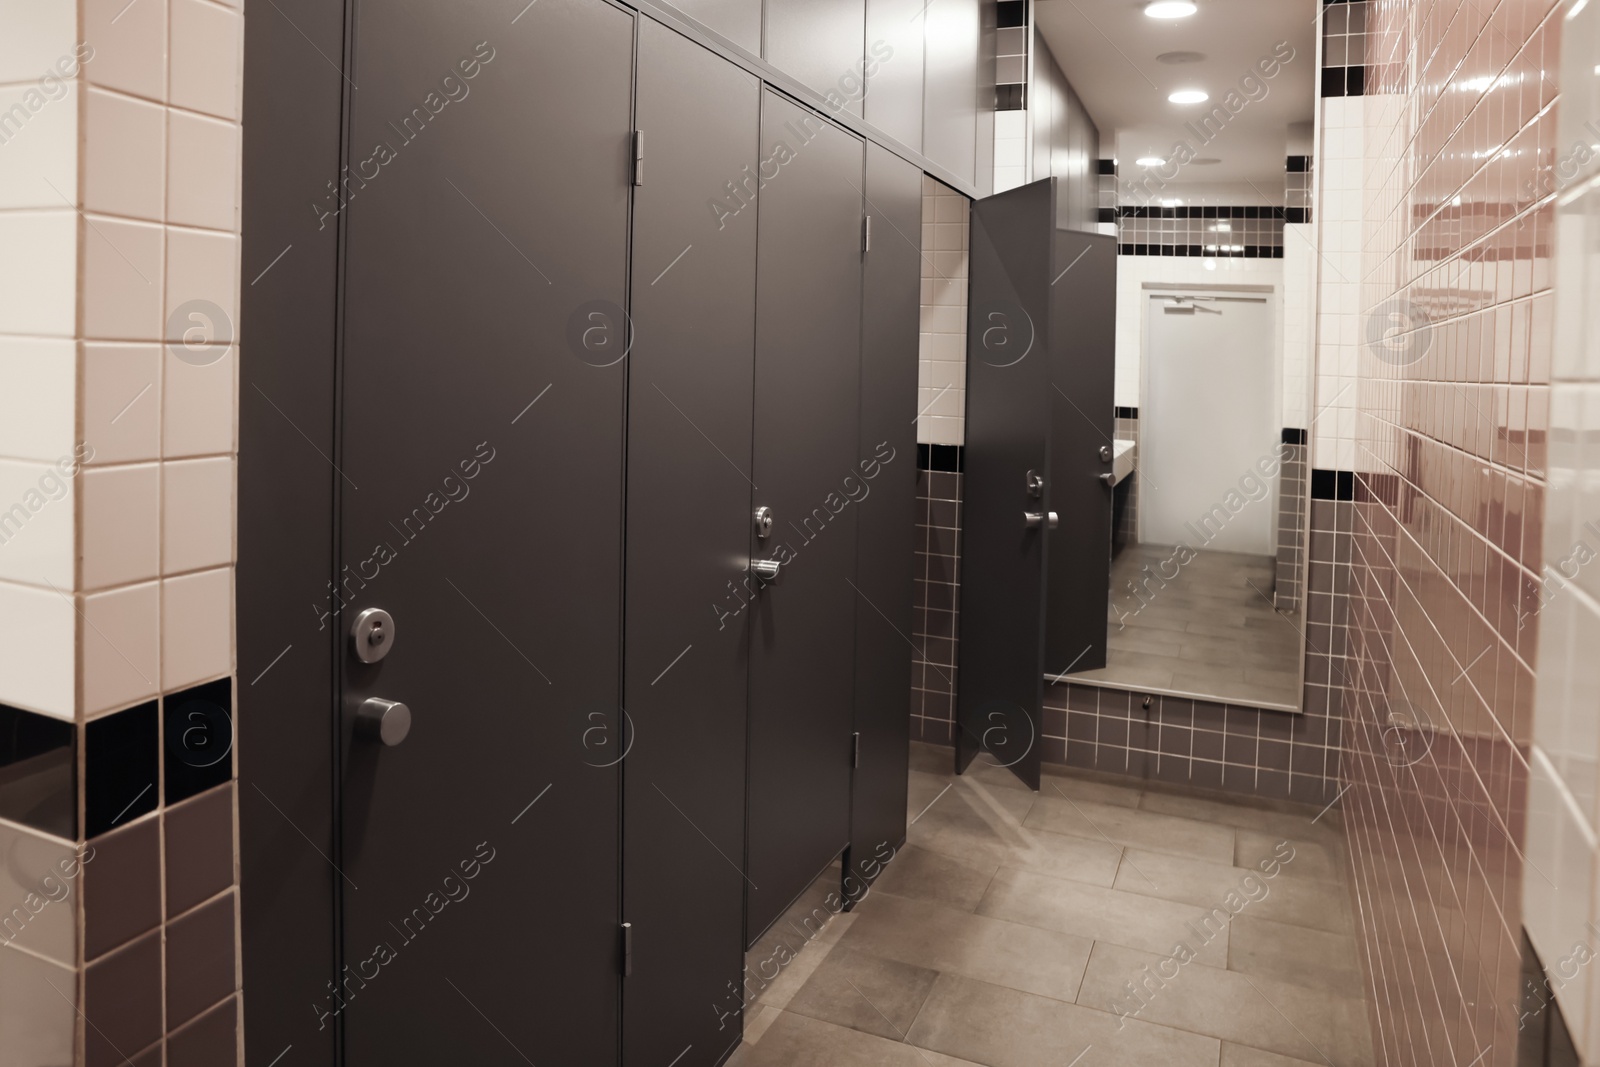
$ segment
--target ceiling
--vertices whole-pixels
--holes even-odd
[[[1170,159],[1176,142],[1187,141],[1196,157],[1219,161],[1185,165],[1161,194],[1214,202],[1258,191],[1263,202],[1282,203],[1285,155],[1310,153],[1309,142],[1291,149],[1290,125],[1312,121],[1316,96],[1316,0],[1196,0],[1199,12],[1183,19],[1159,20],[1144,15],[1145,0],[1034,0],[1035,21],[1046,42],[1100,130],[1100,156],[1115,155],[1121,181],[1139,180],[1145,172],[1133,162],[1144,155]],[[1237,91],[1236,112],[1208,142],[1190,128],[1222,103],[1230,89]],[[1241,79],[1257,72],[1257,61],[1290,52],[1294,55],[1272,78],[1247,85],[1255,100],[1239,89]],[[1209,92],[1209,102],[1179,106],[1166,99],[1173,90],[1195,88]],[[1173,52],[1200,53],[1201,59],[1175,63],[1156,58]]]

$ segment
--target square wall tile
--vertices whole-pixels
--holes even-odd
[[[164,812],[167,914],[177,915],[220,893],[235,883],[234,836],[234,787],[230,782],[170,807]],[[187,725],[198,720],[188,720],[184,709],[169,702],[167,713]],[[190,744],[183,752],[196,752],[198,747]]]
[[[235,962],[235,893],[229,893],[181,917],[170,921],[167,930],[168,962],[166,996],[168,1027],[176,1028],[228,997],[237,989]]]
[[[0,213],[0,247],[7,251],[0,259],[0,333],[73,338],[77,327],[78,216],[65,202],[60,210]]]
[[[160,931],[153,931],[138,941],[88,965],[85,974],[85,996],[82,1010],[87,1023],[85,1067],[122,1067],[127,1061],[122,1049],[142,1050],[162,1037],[162,939]]]
[[[0,169],[0,208],[57,209],[76,196],[79,153],[78,85],[56,79],[45,85],[38,83],[0,87],[0,146],[5,150],[5,166]]]
[[[69,721],[0,704],[0,818],[65,839],[77,839],[76,800],[77,762],[76,730]],[[71,962],[68,955],[61,962]]]
[[[125,825],[157,809],[161,794],[159,782],[159,710],[154,700],[90,720],[84,728],[84,760],[85,834],[91,839]]]
[[[169,689],[192,684],[228,673],[232,666],[233,634],[233,577],[231,569],[223,568],[164,580],[162,584],[162,674],[164,685]]]
[[[83,614],[82,661],[82,702],[85,713],[90,715],[157,695],[160,689],[160,590],[156,581],[103,592],[79,596]]]
[[[76,900],[82,870],[79,849],[68,841],[41,836],[19,828],[0,824],[0,852],[7,860],[0,868],[0,899],[5,900],[8,911],[0,918],[0,944],[19,947],[66,967],[75,966],[77,941]]]
[[[73,1063],[76,1026],[77,980],[73,970],[7,946],[0,946],[0,1032],[6,1033],[6,1041],[0,1047],[0,1067],[34,1067],[38,1065],[64,1065]]]
[[[84,77],[90,84],[99,85],[159,101],[166,98],[167,7],[165,3],[130,3],[126,0],[82,0],[84,15],[84,40],[92,43],[93,53],[83,64]]]
[[[36,81],[49,72],[63,55],[71,56],[78,37],[77,5],[75,0],[0,0],[0,24],[7,29],[0,41],[0,84]]]
[[[7,385],[0,393],[0,457],[53,462],[72,453],[76,418],[77,378],[75,346],[69,341],[0,337],[0,381]]]
[[[161,861],[159,822],[153,818],[146,818],[94,840],[81,874],[85,921],[85,960],[93,960],[158,927],[162,920]]]
[[[179,111],[171,111],[169,118],[167,182],[168,220],[177,224],[223,230],[237,230],[240,150],[240,128],[237,124]]]
[[[165,339],[191,346],[214,343],[227,344],[236,338],[238,292],[237,277],[238,239],[235,235],[188,229],[171,228],[168,232]],[[198,354],[190,358],[203,363],[207,357]]]
[[[199,351],[185,346],[167,346],[164,367],[163,397],[164,415],[162,422],[163,453],[169,457],[230,453],[235,447],[237,348],[221,347]]]
[[[166,1067],[231,1067],[236,1061],[239,1017],[239,998],[231,997],[170,1036],[167,1043]]]
[[[222,118],[235,119],[239,117],[242,15],[200,0],[171,0],[170,104]]]
[[[0,460],[0,579],[65,591],[75,588],[73,571],[75,514],[79,503],[74,492],[73,466],[5,460]]]
[[[85,218],[83,289],[83,330],[89,340],[152,341],[160,338],[162,314],[162,272],[164,233],[160,225],[90,215]]]
[[[229,782],[233,776],[233,759],[232,678],[223,678],[168,695],[164,701],[166,803],[173,806]]]
[[[162,570],[166,575],[233,563],[235,502],[234,461],[230,456],[170,462],[163,465],[162,533]]]
[[[159,221],[164,217],[166,112],[162,106],[103,89],[89,88],[86,94],[83,173],[83,207],[88,211]]]
[[[0,702],[71,721],[75,718],[76,670],[74,659],[76,620],[71,594],[0,582],[0,649],[4,649],[4,669],[0,671]]]
[[[83,344],[83,441],[92,452],[86,457],[89,464],[106,464],[155,459],[160,455],[162,391],[160,377],[162,348],[158,345]]]
[[[156,578],[160,567],[160,468],[154,463],[86,469],[80,476],[81,513],[80,542],[82,589],[91,590]]]

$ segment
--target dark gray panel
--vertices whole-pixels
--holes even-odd
[[[619,770],[594,756],[592,729],[619,712],[624,382],[622,306],[626,300],[634,18],[601,0],[564,0],[530,6],[513,29],[498,0],[360,8],[350,145],[359,160],[362,147],[386,143],[392,154],[350,199],[346,288],[343,454],[343,563],[349,567],[352,609],[381,605],[397,620],[393,653],[373,667],[346,658],[346,720],[366,696],[405,700],[415,716],[409,739],[396,747],[351,743],[344,769],[344,914],[347,963],[360,972],[380,944],[395,954],[344,1009],[346,1059],[352,1064],[506,1062],[509,1042],[534,1063],[615,1064],[619,1047]]]
[[[672,6],[753,55],[760,55],[761,49],[762,0],[675,0]]]
[[[920,151],[923,141],[924,43],[923,0],[867,0],[865,61],[868,75],[864,114],[866,121],[912,149]]]
[[[251,1064],[267,1064],[292,1042],[302,1064],[333,1067],[337,1028],[318,1028],[305,1007],[335,975],[335,873],[323,857],[336,851],[333,799],[335,758],[334,635],[307,606],[323,603],[332,574],[336,473],[324,457],[334,455],[337,230],[319,227],[307,204],[318,199],[339,167],[342,76],[317,50],[338,60],[344,54],[344,5],[310,0],[280,0],[284,17],[253,21],[245,46],[243,223],[242,270],[256,282],[243,289],[241,318],[251,324],[241,344],[238,498],[237,655],[240,678],[237,706],[243,979],[247,986],[245,1053]]]
[[[1025,513],[1046,511],[1047,498],[1028,493],[1027,472],[1036,471],[1049,481],[1050,367],[1050,294],[1055,186],[1048,178],[974,203],[971,219],[970,290],[968,329],[968,406],[965,431],[958,709],[958,766],[964,768],[978,754],[1010,767],[1034,789],[1039,785],[1039,719],[1044,611],[1043,590],[1047,543],[1044,529],[1026,525]]]
[[[861,279],[861,141],[768,90],[762,103],[762,153],[768,181],[760,193],[753,481],[757,503],[773,507],[777,525],[766,542],[751,541],[751,556],[784,560],[779,578],[754,598],[751,625],[747,945],[753,941],[846,845],[849,833],[850,735],[852,731],[855,507],[847,501],[845,479],[859,474],[857,449]]]
[[[743,852],[749,592],[731,588],[745,580],[752,510],[750,469],[754,360],[757,208],[725,194],[724,185],[755,169],[759,145],[760,83],[754,76],[647,18],[641,23],[637,91],[638,124],[645,137],[645,180],[635,193],[632,315],[636,339],[629,357],[629,395],[625,704],[633,728],[624,770],[624,915],[634,928],[633,970],[624,987],[624,1063],[650,1067],[712,1065],[741,1034],[742,911],[745,884],[736,865]]]
[[[1051,444],[1049,507],[1061,516],[1060,527],[1050,532],[1044,669],[1049,675],[1105,667],[1108,618],[1105,608],[1110,582],[1112,490],[1099,480],[1110,467],[1099,452],[1112,444],[1116,267],[1116,239],[1110,235],[1087,234],[1060,227],[1054,234],[1054,260],[1050,273],[1051,331],[1050,366]],[[1055,179],[1063,190],[1069,183]]]
[[[855,727],[862,737],[852,796],[851,869],[863,882],[870,882],[905,836],[913,635],[916,630],[912,611],[916,525],[916,432],[920,297],[921,171],[876,145],[866,146],[865,195],[873,236],[863,269],[860,455],[871,455],[885,442],[894,453],[876,478],[863,484],[857,530]],[[854,900],[864,886],[847,882],[847,895]]]
[[[969,183],[976,180],[977,113],[981,105],[993,110],[993,57],[987,60],[987,77],[991,92],[986,104],[981,99],[986,66],[980,51],[983,0],[929,0],[924,18],[926,25],[926,84],[923,153]]]
[[[825,97],[831,112],[861,116],[864,88],[865,0],[766,0],[765,15],[764,59]]]

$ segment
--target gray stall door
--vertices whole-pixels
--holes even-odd
[[[625,721],[622,733],[593,735],[622,765],[625,785],[624,914],[632,929],[632,969],[624,984],[624,1063],[641,1067],[712,1065],[741,1034],[742,935],[746,717],[750,588],[745,583],[753,507],[750,469],[755,325],[756,207],[733,200],[718,213],[706,209],[707,198],[757,164],[761,96],[758,79],[652,20],[641,20],[637,90],[638,123],[646,145],[642,182],[635,192],[627,514]]]
[[[395,619],[387,657],[369,666],[348,652],[343,668],[344,742],[340,868],[343,922],[345,1062],[353,1064],[615,1064],[619,1028],[618,769],[595,759],[592,729],[618,712],[624,389],[622,305],[626,299],[634,18],[600,0],[534,4],[513,27],[501,2],[466,0],[454,4],[362,5],[357,22],[349,153],[367,179],[350,185],[343,392],[341,554],[350,608],[383,607]],[[411,734],[394,747],[354,730],[359,706],[373,696],[408,704]],[[327,990],[305,990],[307,1003],[323,1003]]]
[[[769,90],[763,99],[758,263],[753,483],[756,505],[770,508],[774,522],[768,537],[750,536],[750,557],[780,562],[780,573],[751,602],[746,944],[751,944],[849,843],[854,637],[854,577],[856,509],[845,480],[861,477],[858,430],[863,143]]]

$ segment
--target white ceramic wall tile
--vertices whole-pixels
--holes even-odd
[[[83,206],[87,211],[159,221],[163,218],[165,194],[164,172],[166,108],[104,89],[89,88],[86,92],[83,158]]]
[[[233,644],[232,598],[233,594],[232,569],[222,568],[163,580],[162,585],[162,655],[163,685],[169,691],[227,674],[232,666]]]
[[[172,227],[168,229],[166,313],[164,317],[167,341],[180,341],[197,336],[197,330],[208,340],[232,340],[237,320],[238,284],[237,279],[238,239],[235,235]]]
[[[81,705],[86,716],[106,711],[157,695],[160,688],[160,586],[156,581],[79,596],[83,620],[81,630]]]
[[[155,224],[90,215],[85,218],[83,289],[82,293],[84,336],[97,340],[155,341],[160,337],[162,314],[162,291],[163,227]]]
[[[0,419],[0,457],[54,461],[71,454],[77,395],[75,349],[71,341],[0,337]]]
[[[203,459],[173,462],[163,464],[162,509],[162,572],[169,574],[231,564],[234,559],[234,461],[227,456]]]
[[[64,591],[73,590],[75,499],[72,465],[0,460],[0,579]]]
[[[49,209],[67,207],[76,193],[78,158],[78,85],[73,82],[56,81],[46,91],[35,84],[0,87],[0,149],[5,153],[0,168],[0,209],[31,207]]]
[[[70,593],[0,582],[0,702],[69,720],[73,719],[76,693],[74,652],[75,616]]]
[[[238,226],[237,208],[239,180],[240,129],[238,125],[180,111],[171,111],[170,116],[167,175],[168,218],[171,223],[234,231]]]
[[[84,11],[84,40],[92,46],[93,54],[83,64],[84,76],[88,82],[158,101],[166,98],[167,4],[145,0],[131,4],[126,0],[82,0]]]
[[[77,40],[77,0],[0,0],[0,27],[4,27],[4,33],[0,33],[0,84],[35,82],[50,69],[62,55],[70,55]]]
[[[235,382],[237,367],[237,348],[225,350],[220,360],[197,366],[192,351],[167,345],[164,365],[162,438],[164,456],[171,457],[217,454],[233,451],[235,439]]]
[[[160,570],[160,471],[155,463],[134,465],[90,468],[83,472],[80,482],[82,520],[80,528],[81,589],[93,590],[155,578]]]
[[[170,101],[173,105],[224,118],[236,119],[239,115],[241,35],[242,15],[205,0],[171,0]]]
[[[87,461],[91,464],[118,463],[158,458],[161,450],[161,397],[160,369],[161,345],[83,344],[83,388],[82,431],[84,443],[93,450]]]
[[[0,213],[0,266],[0,333],[72,337],[76,329],[77,241],[78,217],[69,206],[57,211]]]

